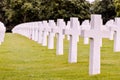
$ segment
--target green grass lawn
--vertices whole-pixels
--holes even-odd
[[[78,63],[72,64],[68,63],[68,54],[69,42],[66,40],[64,40],[64,55],[60,56],[56,56],[56,51],[55,49],[51,50],[47,49],[47,47],[42,47],[40,44],[20,35],[16,34],[7,33],[5,38],[5,42],[0,46],[0,80],[120,80],[120,52],[118,53],[113,52],[113,41],[106,39],[103,40],[103,46],[101,49],[101,74],[93,76],[89,76],[88,72],[89,66],[88,68],[89,62],[89,45],[85,45],[83,44],[83,40],[84,39],[80,38],[80,42],[78,44]]]

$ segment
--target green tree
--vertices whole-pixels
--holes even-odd
[[[80,19],[84,19],[89,18],[90,14],[89,9],[90,5],[87,1],[83,0],[42,0],[41,7],[41,14],[40,12],[41,19],[55,19],[60,18],[69,19],[71,17],[76,16],[74,17],[79,17]]]
[[[2,18],[2,19],[6,25],[8,29],[12,29],[14,26],[15,25],[25,22],[28,22],[41,20],[56,19],[55,20],[59,18],[65,18],[63,19],[67,20],[71,17],[78,17],[80,19],[85,20],[83,19],[88,19],[90,16],[90,4],[85,0],[1,0],[0,7],[1,8],[0,11],[0,18]]]
[[[114,0],[114,3],[116,11],[116,16],[120,17],[120,0]]]
[[[92,8],[92,13],[97,14],[102,14],[102,16],[104,20],[104,22],[105,22],[110,19],[114,18],[116,15],[115,7],[114,4],[113,0],[105,0],[99,1],[101,0],[96,0],[92,5],[91,10]]]
[[[36,5],[40,5],[41,4],[38,4],[35,2],[40,0],[34,0],[36,1],[33,0],[3,0],[2,3],[3,3],[2,10],[4,12],[2,16],[3,18],[4,16],[4,23],[6,24],[7,28],[8,28],[12,29],[15,25],[25,22],[31,21],[35,21],[37,19],[38,20],[39,19],[38,14],[37,14],[39,10],[36,10],[36,6],[37,7]]]

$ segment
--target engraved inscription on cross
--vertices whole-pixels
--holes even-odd
[[[100,47],[102,38],[109,38],[110,36],[110,32],[108,31],[104,31],[100,30],[101,25],[102,27],[102,22],[101,15],[91,15],[91,30],[86,30],[82,31],[82,36],[87,37],[91,38],[90,39],[90,51],[89,66],[89,74],[92,75],[99,74],[100,72]]]

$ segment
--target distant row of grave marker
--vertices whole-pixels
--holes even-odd
[[[119,28],[120,22],[120,18],[115,18],[115,22],[114,20],[110,20],[104,25],[103,26],[101,15],[93,14],[91,15],[91,19],[90,23],[89,20],[86,20],[80,25],[79,21],[77,17],[71,17],[67,24],[66,25],[63,19],[57,19],[57,23],[54,22],[54,20],[45,21],[47,20],[35,22],[23,23],[16,26],[15,27],[12,31],[14,32],[12,33],[17,33],[25,36],[32,40],[36,41],[46,47],[48,43],[48,45],[48,49],[53,49],[54,47],[54,40],[55,34],[57,38],[56,55],[63,55],[64,51],[63,46],[64,46],[63,41],[65,37],[66,34],[67,36],[67,38],[70,42],[69,49],[68,62],[71,63],[76,63],[77,61],[77,44],[79,41],[79,37],[83,37],[84,39],[84,44],[88,44],[90,38],[90,48],[89,72],[90,75],[99,74],[100,72],[100,49],[102,46],[102,38],[107,38],[111,40],[114,40],[114,50],[115,52],[119,52],[120,50],[120,26]],[[47,44],[47,40],[48,42]]]

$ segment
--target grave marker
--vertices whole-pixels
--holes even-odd
[[[67,24],[66,29],[70,29],[70,21],[68,21]],[[67,40],[70,40],[70,35],[67,35]]]
[[[108,31],[101,31],[100,28],[102,26],[102,22],[101,15],[91,15],[91,30],[87,31],[82,31],[82,35],[85,37],[89,37],[90,39],[90,56],[89,60],[90,58],[89,63],[89,73],[90,75],[99,74],[100,72],[100,45],[102,38],[109,38],[110,34],[110,32]]]
[[[35,40],[35,30],[33,22],[31,22],[32,34],[32,40]]]
[[[43,46],[47,46],[47,39],[48,31],[47,30],[48,26],[48,22],[47,21],[43,21],[43,26],[44,28],[43,33],[43,37],[42,44]]]
[[[64,33],[68,35],[70,35],[70,44],[69,51],[69,55],[68,60],[69,58],[68,62],[71,63],[76,63],[77,61],[77,43],[79,39],[79,37],[81,30],[79,28],[79,23],[78,18],[73,17],[71,18],[70,19],[70,26],[71,28],[65,30]]]
[[[115,24],[110,26],[110,29],[115,32],[114,37],[114,51],[116,52],[120,52],[120,18],[115,18]]]
[[[43,31],[44,29],[43,24],[40,20],[38,23],[39,28],[38,26],[38,37],[39,35],[38,39],[38,43],[40,43],[41,45],[43,38]]]
[[[34,41],[38,42],[38,31],[39,33],[38,28],[38,22],[34,22],[33,24],[34,24],[35,35],[34,33],[35,37]]]
[[[54,31],[52,32],[57,33],[57,40],[56,53],[58,55],[63,55],[63,38],[64,40],[63,30],[65,27],[65,23],[63,19],[57,19],[57,27],[52,30]]]
[[[108,22],[104,25],[109,29],[110,27],[108,26],[114,25],[114,20],[110,19],[112,20],[106,21]],[[110,40],[113,40],[114,38],[114,31],[112,29],[111,32]]]
[[[90,24],[89,20],[86,20],[82,22],[81,26],[82,30],[90,30],[91,27]],[[88,44],[89,42],[89,38],[88,37],[84,37],[84,44]]]
[[[54,49],[54,40],[55,34],[56,33],[52,32],[52,28],[53,30],[56,26],[55,22],[53,21],[55,20],[49,20],[50,32],[49,31],[48,42],[48,49]]]
[[[3,23],[1,21],[0,24],[0,46],[1,44],[4,40],[5,34],[6,29]]]

